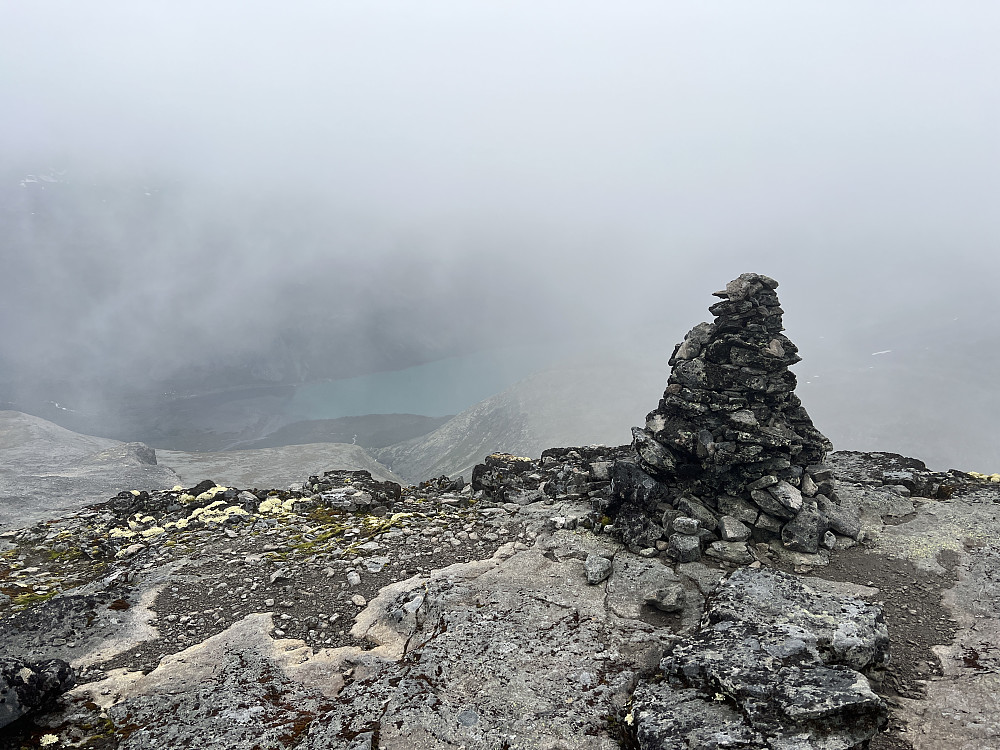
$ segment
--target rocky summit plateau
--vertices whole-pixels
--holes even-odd
[[[328,469],[279,487],[262,488],[186,474],[218,463],[192,463],[175,486],[129,487],[83,507],[52,498],[34,505],[25,522],[0,532],[0,747],[417,750],[717,750],[980,749],[1000,746],[1000,475],[930,471],[921,461],[891,453],[834,452],[795,394],[796,347],[784,334],[775,280],[746,273],[718,292],[712,322],[696,325],[674,351],[666,390],[628,446],[549,448],[536,458],[495,452],[482,458],[468,477],[442,476],[407,486],[365,470]],[[129,483],[164,475],[146,446],[132,446],[142,471],[111,475]],[[69,482],[80,472],[30,465],[32,476]],[[102,487],[88,461],[88,486]]]

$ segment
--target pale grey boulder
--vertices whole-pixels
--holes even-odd
[[[585,567],[588,583],[594,585],[598,584],[610,577],[613,567],[612,561],[606,557],[598,554],[590,553],[585,560]]]

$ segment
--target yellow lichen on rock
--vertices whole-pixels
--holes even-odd
[[[222,486],[215,486],[198,495],[195,500],[202,502],[211,500],[218,494],[226,492],[229,488]]]
[[[136,532],[132,530],[118,527],[114,527],[108,532],[108,536],[112,538],[128,539],[136,536]]]
[[[984,482],[986,481],[994,483],[1000,483],[1000,473],[986,474],[975,472],[968,472],[969,476]]]
[[[205,523],[221,523],[227,521],[231,516],[249,515],[244,509],[238,506],[230,506],[226,505],[225,501],[215,501],[209,505],[195,510],[187,520],[189,521],[198,519]]]
[[[143,538],[152,538],[166,533],[165,528],[158,526],[154,526],[140,533]]]
[[[265,500],[261,502],[258,508],[258,512],[262,514],[279,514],[284,512],[283,504],[281,498],[277,496],[268,496]]]
[[[385,532],[392,528],[403,526],[403,520],[416,514],[408,512],[406,513],[395,513],[389,518],[369,515],[364,517],[360,523],[366,532],[373,536]]]
[[[487,458],[494,459],[501,459],[509,461],[530,462],[535,460],[529,457],[518,456],[500,452],[490,454]]]

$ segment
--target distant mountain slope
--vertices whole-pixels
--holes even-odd
[[[473,466],[490,453],[500,451],[535,457],[546,448],[563,445],[607,444],[614,445],[631,442],[630,426],[642,423],[647,413],[654,407],[665,385],[664,370],[629,361],[589,362],[547,370],[530,377],[468,409],[427,435],[373,452],[376,458],[397,474],[412,482],[444,474],[469,476]]]
[[[368,414],[366,415],[295,422],[284,426],[258,439],[234,446],[231,450],[241,450],[255,448],[266,448],[317,443],[340,443],[355,444],[368,449],[378,449],[424,435],[441,426],[454,416],[434,417],[412,414]]]
[[[0,525],[27,526],[43,518],[53,517],[63,511],[106,500],[124,489],[160,489],[172,487],[179,482],[177,475],[167,467],[158,465],[154,451],[143,443],[127,443],[75,433],[43,419],[14,411],[0,411]]]
[[[163,450],[157,452],[160,462],[168,466],[180,476],[180,483],[187,487],[208,478],[218,483],[242,488],[255,487],[286,487],[292,483],[306,480],[309,476],[331,470],[368,470],[376,479],[400,482],[400,478],[389,471],[360,446],[340,443],[318,443],[270,448],[201,453]]]

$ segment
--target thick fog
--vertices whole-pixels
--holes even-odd
[[[807,407],[841,447],[903,449],[917,430],[952,446],[940,462],[973,450],[978,461],[996,457],[997,287],[1000,276],[1000,45],[1000,8],[993,2],[944,3],[800,2],[420,2],[41,2],[5,5],[0,44],[0,401],[17,406],[49,392],[62,400],[131,389],[192,390],[353,376],[516,343],[579,340],[579,349],[640,343],[660,365],[689,326],[706,318],[712,292],[743,271],[763,272],[778,279],[789,333],[806,360],[796,367]]]

